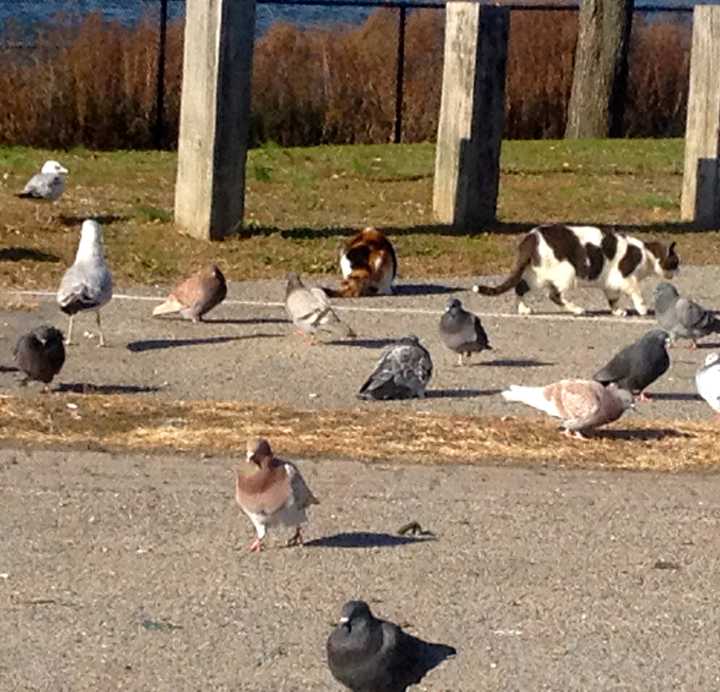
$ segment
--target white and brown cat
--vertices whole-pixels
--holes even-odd
[[[393,246],[384,233],[372,227],[368,227],[359,232],[346,243],[342,249],[340,257],[340,266],[343,280],[339,289],[323,288],[330,297],[355,297],[388,294],[392,294],[392,285],[397,273],[397,259]]]
[[[591,226],[539,225],[525,235],[519,245],[516,266],[507,279],[496,287],[475,285],[472,290],[483,295],[499,295],[514,288],[518,299],[517,306],[519,314],[529,314],[533,311],[524,301],[524,296],[534,289],[547,289],[549,297],[555,304],[576,315],[584,314],[584,309],[568,301],[564,295],[566,291],[578,285],[603,289],[613,315],[623,316],[628,313],[617,305],[623,293],[630,298],[638,314],[647,315],[647,309],[641,293],[640,282],[653,273],[669,280],[678,271],[679,261],[674,242],[667,247],[658,241],[645,242],[624,234]]]

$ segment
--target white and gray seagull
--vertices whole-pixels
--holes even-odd
[[[65,188],[65,177],[70,172],[58,162],[54,160],[49,160],[44,163],[40,172],[32,176],[21,192],[16,195],[20,198],[46,201],[54,203],[62,196]],[[36,220],[39,221],[39,206],[36,206]]]
[[[100,319],[100,309],[112,299],[112,277],[104,257],[102,229],[96,220],[85,220],[82,225],[79,245],[74,263],[63,275],[57,295],[57,301],[62,311],[70,316],[67,340],[68,346],[72,341],[73,316],[80,311],[95,310],[99,336],[99,346],[104,346],[105,342]]]

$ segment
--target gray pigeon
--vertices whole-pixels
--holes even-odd
[[[619,419],[625,411],[633,405],[633,395],[628,391],[617,387],[614,383],[604,387],[600,382],[584,380],[563,380],[549,385],[536,387],[512,385],[501,394],[506,401],[520,402],[542,411],[563,421],[564,433],[582,438],[587,431]]]
[[[458,365],[463,365],[463,354],[470,359],[472,353],[491,349],[487,335],[478,317],[464,309],[460,300],[454,298],[449,300],[445,313],[441,317],[439,328],[440,337],[447,348],[458,354]]]
[[[43,325],[20,337],[14,350],[15,361],[18,367],[26,376],[24,384],[32,380],[42,382],[47,386],[60,371],[65,361],[65,352],[62,332],[50,325]]]
[[[321,288],[307,288],[302,282],[297,273],[291,271],[287,277],[288,282],[286,287],[285,306],[288,315],[301,334],[313,337],[317,331],[329,333],[342,338],[354,338],[355,334],[351,328],[341,321],[330,305],[327,295]]]
[[[640,395],[640,400],[646,400],[650,398],[643,390],[664,374],[670,366],[670,361],[666,346],[668,339],[668,334],[664,330],[655,329],[648,332],[637,341],[623,349],[612,358],[609,363],[594,375],[593,379],[604,385],[615,383],[621,388]]]
[[[55,160],[49,160],[44,163],[40,173],[33,175],[31,179],[27,182],[22,192],[16,195],[17,197],[27,199],[42,200],[52,202],[57,201],[64,192],[65,184],[65,177],[68,173],[68,170]],[[39,220],[39,207],[36,207],[36,220]]]
[[[655,304],[655,316],[660,326],[670,334],[671,345],[677,337],[691,340],[691,348],[696,348],[696,340],[720,331],[720,322],[711,311],[688,299],[680,297],[679,293],[673,285],[667,282],[662,282],[657,285],[654,292]]]
[[[371,375],[358,392],[358,398],[368,400],[406,399],[425,396],[425,390],[432,376],[433,367],[430,353],[421,345],[417,336],[411,335],[401,339],[385,350]]]
[[[203,316],[223,301],[227,294],[227,287],[225,277],[217,266],[213,264],[205,271],[197,272],[176,285],[165,301],[153,310],[153,316],[175,313],[179,313],[184,319],[189,319],[195,322],[202,321]]]
[[[112,277],[104,258],[101,226],[95,220],[85,220],[82,225],[80,241],[74,263],[64,274],[57,295],[57,301],[62,311],[70,315],[70,319],[66,344],[70,345],[72,341],[73,320],[76,313],[87,310],[94,310],[100,335],[99,345],[104,347],[105,343],[101,326],[100,309],[112,299]]]
[[[698,393],[720,417],[720,354],[716,353],[712,353],[707,356],[703,366],[697,371],[695,379]]]
[[[326,646],[328,664],[333,677],[352,692],[404,692],[409,686],[419,683],[427,673],[449,657],[457,653],[453,646],[429,643],[406,633],[398,625],[374,617],[365,601],[349,601],[343,606],[339,623],[329,636]]]

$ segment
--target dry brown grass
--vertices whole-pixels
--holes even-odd
[[[0,50],[0,142],[50,147],[141,148],[154,147],[155,93],[158,36],[156,19],[149,15],[133,29],[105,20],[98,14],[86,17],[78,27],[58,20],[41,32],[38,48],[31,53]],[[379,9],[361,26],[309,29],[277,23],[257,42],[254,60],[252,129],[254,142],[272,141],[287,146],[329,143],[385,143],[392,138],[394,110],[397,13]],[[564,129],[577,33],[577,12],[512,12],[508,66],[505,138],[516,139],[561,137]],[[633,26],[626,124],[628,134],[636,137],[678,136],[684,132],[689,60],[689,26],[668,18],[646,23],[638,12]],[[442,76],[444,12],[420,9],[407,15],[404,141],[412,142],[435,140]],[[183,25],[174,21],[168,29],[164,146],[175,147],[179,118]]]
[[[175,401],[119,395],[76,395],[54,394],[20,398],[9,396],[0,398],[0,441],[9,444],[80,448],[104,448],[114,450],[241,454],[248,436],[267,435],[280,453],[289,457],[343,459],[351,448],[353,458],[370,462],[441,464],[487,463],[556,464],[571,467],[663,471],[716,470],[720,461],[717,451],[718,428],[712,424],[669,421],[638,422],[627,419],[587,441],[571,440],[561,435],[554,424],[541,420],[440,415],[383,409],[383,416],[376,415],[380,406],[321,412],[239,402]]]

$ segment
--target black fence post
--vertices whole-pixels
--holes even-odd
[[[154,134],[155,147],[158,149],[162,148],[164,132],[164,101],[165,79],[166,50],[167,32],[168,4],[168,0],[160,0],[160,12],[159,35],[158,56],[156,82],[156,106]]]
[[[399,6],[398,25],[398,37],[396,67],[396,84],[395,107],[394,133],[393,142],[398,145],[402,140],[403,99],[404,81],[405,45],[406,17],[406,6]]]

